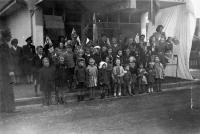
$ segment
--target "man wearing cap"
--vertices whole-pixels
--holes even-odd
[[[27,81],[29,84],[33,82],[32,71],[32,63],[33,57],[34,57],[36,53],[35,51],[35,47],[36,46],[32,45],[32,37],[28,37],[26,40],[27,44],[23,46],[22,50],[23,56],[23,66],[24,74],[27,78]]]

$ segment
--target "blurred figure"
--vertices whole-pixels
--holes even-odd
[[[163,80],[165,75],[164,72],[164,68],[161,62],[160,61],[159,57],[155,57],[155,62],[154,66],[155,74],[155,80],[156,90],[157,92],[161,92],[161,86],[162,80]]]
[[[37,54],[34,56],[33,61],[33,77],[34,81],[35,95],[38,96],[38,91],[40,90],[39,79],[39,71],[42,67],[43,66],[42,61],[44,57],[43,47],[42,46],[38,46],[36,49]]]
[[[49,59],[45,57],[44,59],[43,57],[43,66],[39,71],[39,76],[40,88],[43,94],[43,104],[44,106],[48,106],[52,103],[51,100],[51,92],[54,91],[55,86],[54,82],[55,84],[55,69],[52,65],[51,67],[50,64]]]
[[[78,63],[75,68],[74,75],[74,79],[76,83],[76,89],[78,90],[78,94],[77,99],[79,101],[83,101],[85,96],[85,92],[84,91],[86,87],[86,72],[85,59],[81,58],[79,59],[78,59],[77,63],[78,61]]]
[[[12,63],[11,65],[12,60],[10,52],[10,49],[8,43],[9,42],[11,38],[11,34],[9,29],[5,29],[0,31],[0,67],[0,112],[14,112],[15,110],[15,103],[14,98],[13,83],[12,78],[14,77],[14,73],[12,69],[11,71]]]
[[[92,58],[89,59],[89,64],[87,68],[86,67],[86,71],[87,75],[86,75],[88,87],[90,90],[90,99],[93,100],[95,96],[95,91],[97,86],[98,70],[96,65],[95,67],[95,60]]]
[[[35,47],[36,46],[32,45],[32,37],[30,37],[26,39],[27,44],[22,47],[23,59],[23,67],[24,75],[26,76],[28,84],[34,83],[33,82],[33,74],[32,69],[33,71],[32,65],[33,57],[34,57],[36,53],[35,51]]]
[[[11,42],[12,47],[11,48],[11,53],[13,60],[13,67],[15,75],[15,79],[14,80],[16,84],[19,84],[21,82],[22,74],[22,57],[21,59],[22,55],[22,48],[18,46],[18,41],[17,39],[13,39]]]

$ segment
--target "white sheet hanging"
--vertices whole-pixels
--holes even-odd
[[[161,25],[160,24],[164,26],[164,32],[165,32],[167,36],[173,37],[177,37],[177,38],[180,42],[180,44],[174,47],[174,54],[178,55],[178,61],[179,59],[178,66],[177,75],[179,78],[188,79],[192,79],[192,77],[189,71],[189,58],[191,49],[192,41],[195,29],[196,23],[196,19],[193,6],[190,0],[188,0],[186,4],[181,5],[160,10],[156,18],[156,25],[154,26],[150,24],[148,28],[147,38],[148,37],[149,37],[154,33],[157,26],[157,25]],[[166,76],[169,76],[176,77],[176,66],[168,65],[165,70]]]

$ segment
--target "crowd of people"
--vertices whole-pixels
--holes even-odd
[[[14,82],[16,83],[20,82],[20,76],[21,74],[25,75],[28,83],[34,83],[35,87],[35,94],[38,95],[38,90],[41,90],[44,94],[44,104],[47,105],[51,104],[51,96],[52,92],[55,92],[57,103],[61,104],[65,103],[64,97],[64,93],[71,90],[75,90],[78,92],[77,101],[84,101],[86,91],[89,91],[91,100],[95,98],[97,92],[100,92],[100,97],[103,98],[113,96],[122,96],[144,93],[161,92],[161,83],[165,76],[164,69],[168,61],[168,59],[166,55],[172,51],[174,42],[170,36],[167,40],[165,33],[163,31],[163,26],[159,25],[156,30],[156,31],[151,37],[148,43],[145,40],[145,35],[139,35],[138,37],[134,38],[117,39],[116,37],[109,38],[104,34],[102,34],[100,39],[95,43],[89,40],[81,42],[76,33],[72,33],[71,40],[67,40],[64,36],[60,36],[59,43],[55,44],[51,42],[47,42],[44,46],[39,46],[35,47],[32,43],[31,37],[26,40],[27,44],[21,48],[17,45],[19,40],[15,39],[11,40],[13,60],[15,61],[13,66],[15,71],[15,77]]]

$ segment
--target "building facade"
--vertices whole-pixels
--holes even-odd
[[[88,36],[92,40],[92,34],[93,14],[96,13],[96,18],[99,36],[102,33],[106,33],[108,37],[116,36],[119,37],[123,36],[126,37],[134,37],[138,33],[146,34],[146,28],[148,21],[148,13],[151,10],[154,0],[97,0],[94,3],[94,0],[12,0],[10,1],[4,0],[0,7],[0,28],[7,27],[11,28],[12,37],[18,39],[21,46],[25,44],[25,39],[30,36],[34,37],[33,38],[34,45],[43,45],[44,41],[44,35],[48,35],[53,39],[51,40],[56,40],[58,36],[62,35],[70,38],[70,35],[73,28],[75,28],[80,37],[83,33],[84,29],[88,24],[89,28]],[[184,0],[160,0],[159,4],[159,8],[166,8],[172,6],[185,3]]]

